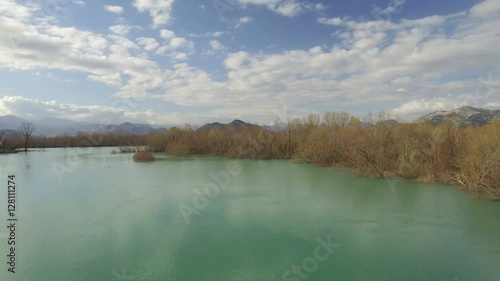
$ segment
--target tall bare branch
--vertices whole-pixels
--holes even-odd
[[[32,123],[30,122],[23,122],[18,128],[21,132],[25,141],[25,152],[27,152],[28,144],[30,138],[32,134],[35,129]]]

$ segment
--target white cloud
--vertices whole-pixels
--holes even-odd
[[[183,52],[179,52],[179,50],[182,50],[186,52],[192,52],[194,49],[194,44],[192,41],[182,37],[172,37],[166,44],[162,46],[157,49],[156,54],[160,55],[164,55],[166,54],[170,55],[173,59],[177,60],[182,59],[187,59],[187,56],[186,58],[184,57],[185,53]],[[180,53],[182,57],[182,58],[178,57]]]
[[[299,2],[293,1],[285,1],[272,8],[272,10],[273,10],[279,14],[290,17],[292,17],[298,14],[302,11],[302,7]]]
[[[223,53],[227,52],[228,48],[222,44],[222,43],[217,40],[211,40],[209,41],[210,49],[208,50],[203,50],[203,52],[202,53],[206,55],[213,55],[216,53]]]
[[[60,81],[68,83],[70,83],[73,81],[69,79],[62,79],[54,74],[50,72],[42,73],[44,72],[36,72],[36,75],[39,76],[44,75],[44,76],[53,80]]]
[[[337,26],[342,24],[342,19],[337,17],[335,18],[330,18],[330,19],[322,17],[324,18],[318,18],[318,22],[327,25],[332,25]]]
[[[227,58],[224,61],[226,68],[235,70],[238,69],[243,68],[243,64],[250,59],[250,55],[246,52],[240,51],[240,52],[229,54]]]
[[[405,4],[406,0],[391,0],[393,1],[389,1],[389,2],[385,8],[382,8],[377,5],[375,5],[372,11],[372,16],[373,16],[378,20],[382,18],[390,18],[391,13],[392,14],[396,14],[400,13],[403,9],[403,5]]]
[[[460,106],[472,102],[473,97],[469,95],[457,95],[464,91],[474,91],[474,83],[457,85],[452,83],[436,84],[435,80],[471,68],[477,69],[486,68],[500,70],[489,58],[500,57],[500,50],[489,48],[500,42],[499,36],[488,27],[494,25],[490,22],[470,22],[464,13],[454,15],[430,17],[416,20],[403,20],[400,24],[391,23],[346,21],[340,36],[344,42],[333,46],[328,52],[319,47],[308,50],[293,50],[271,55],[253,54],[242,52],[229,55],[224,63],[229,70],[228,85],[234,90],[263,93],[297,104],[308,99],[323,102],[374,105],[380,108],[396,102],[409,103],[406,107],[399,109],[398,113],[413,112],[407,108],[416,108],[411,100],[420,100],[428,95],[446,96],[450,93],[457,93],[448,99],[455,102],[447,106]],[[457,24],[451,35],[445,35],[442,25]],[[325,20],[324,23],[341,24],[341,19]],[[485,105],[487,100],[478,100],[479,107]],[[393,38],[388,37],[388,33],[394,33]]]
[[[109,58],[117,59],[120,55],[122,58],[126,58],[130,61],[133,59],[132,54],[137,53],[141,50],[141,47],[129,39],[123,36],[114,34],[107,35],[109,45],[108,49],[110,52]]]
[[[474,6],[470,11],[471,15],[475,17],[486,18],[497,18],[500,13],[500,1],[494,0],[486,0]]]
[[[174,37],[175,35],[175,33],[173,31],[165,29],[162,29],[160,32],[160,37],[165,39],[169,39]]]
[[[409,116],[419,116],[433,111],[442,110],[447,110],[451,108],[455,108],[464,104],[456,105],[454,99],[444,98],[432,98],[430,99],[424,99],[414,100],[406,103],[393,110],[396,115]]]
[[[237,23],[236,27],[239,27],[243,25],[243,24],[250,23],[255,20],[254,19],[254,18],[246,16],[244,17],[239,18]]]
[[[104,8],[107,11],[118,15],[122,13],[124,9],[122,8],[124,7],[118,6],[105,5]]]
[[[189,58],[187,54],[182,52],[175,52],[170,55],[170,56],[172,60],[177,61],[182,61],[189,60]]]
[[[497,82],[492,83],[495,93],[485,98],[475,96],[476,87],[481,84],[474,79],[466,80],[460,75],[474,71],[480,75],[487,73],[500,73],[500,66],[496,63],[500,55],[500,37],[496,28],[500,23],[500,15],[491,15],[480,5],[493,5],[489,0],[476,5],[470,11],[446,16],[436,16],[396,22],[342,20],[342,24],[334,28],[341,41],[330,46],[318,46],[307,49],[286,50],[277,53],[245,52],[225,54],[224,65],[227,76],[217,77],[201,68],[188,64],[188,56],[194,49],[194,42],[166,32],[164,46],[158,46],[151,40],[131,40],[126,37],[129,27],[110,27],[110,34],[101,34],[72,27],[62,27],[49,20],[35,23],[30,20],[36,8],[21,5],[9,0],[5,0],[5,5],[0,7],[0,34],[22,36],[14,47],[6,40],[0,40],[0,68],[19,71],[62,71],[82,73],[90,79],[115,87],[117,97],[142,97],[167,101],[176,105],[217,107],[210,114],[224,116],[240,113],[262,116],[270,114],[286,105],[293,109],[304,108],[305,103],[334,104],[334,110],[342,105],[359,108],[382,109],[395,108],[399,114],[414,114],[419,110],[461,105],[477,101],[479,106],[500,104]],[[172,67],[162,67],[145,52],[146,48],[169,57],[174,61]],[[222,49],[219,39],[209,43],[212,49]]]
[[[212,50],[217,51],[225,51],[227,48],[222,44],[218,41],[216,40],[211,40],[209,43],[212,49]]]
[[[131,28],[130,26],[126,25],[115,25],[110,27],[109,26],[109,31],[115,34],[123,36],[127,35]]]
[[[159,113],[153,110],[141,111],[136,110],[127,106],[129,104],[135,105],[141,102],[137,100],[127,100],[115,99],[111,105],[79,105],[71,103],[65,103],[55,100],[42,100],[22,97],[20,96],[6,96],[0,99],[0,115],[15,115],[21,118],[34,121],[40,117],[49,117],[65,119],[76,121],[90,121],[105,125],[110,124],[118,124],[123,122],[144,123],[164,125],[169,124],[184,124],[189,121],[197,123],[205,117],[194,114],[189,115],[178,113]]]
[[[320,3],[316,4],[307,1],[291,0],[235,0],[240,4],[244,6],[247,5],[255,5],[264,6],[268,9],[272,11],[281,15],[289,17],[293,17],[305,11],[313,11],[318,12],[327,9],[325,5]]]
[[[140,37],[138,38],[137,39],[137,44],[143,47],[145,51],[150,52],[155,50],[161,45],[153,38]]]
[[[73,0],[72,2],[77,5],[81,6],[81,7],[85,6],[85,2],[80,0]]]
[[[14,0],[3,0],[0,6],[0,15],[2,15],[4,20],[9,19],[22,20],[26,20],[32,16],[35,12],[40,10],[40,7],[35,5],[25,5],[27,6],[17,4]]]
[[[193,47],[193,42],[184,38],[180,37],[175,37],[171,39],[169,43],[169,46],[174,49],[183,48],[192,49]]]
[[[304,3],[303,4],[304,8],[311,11],[316,12],[320,12],[325,10],[328,9],[328,6],[322,3],[314,3],[306,2]]]
[[[420,117],[431,112],[440,110],[449,111],[464,106],[469,106],[487,108],[497,109],[500,104],[500,99],[496,98],[496,100],[482,100],[472,93],[469,93],[461,95],[455,96],[435,97],[423,98],[409,101],[399,106],[392,111],[395,115],[403,116],[410,120]]]
[[[134,7],[140,12],[148,12],[152,19],[152,28],[158,28],[165,25],[169,23],[170,19],[171,19],[172,7],[174,0],[134,0]]]
[[[217,31],[219,32],[215,32],[209,33],[210,38],[211,37],[221,37],[224,33],[225,32]]]
[[[2,114],[9,114],[18,116],[22,118],[29,118],[34,116],[38,116],[62,118],[76,120],[103,119],[122,114],[119,109],[105,106],[84,106],[73,104],[65,104],[55,100],[45,101],[17,96],[4,96],[0,101],[0,110]]]
[[[188,34],[189,37],[200,38],[211,37],[215,38],[220,37],[226,33],[222,31],[218,31],[216,32],[207,32],[202,34],[198,34],[192,33]]]

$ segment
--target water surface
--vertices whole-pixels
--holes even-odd
[[[231,166],[240,172],[230,176],[229,185],[208,201],[204,209],[195,209],[193,188],[200,191],[215,180],[209,174],[227,171],[228,159],[201,157],[167,157],[158,153],[158,160],[151,163],[134,163],[130,154],[111,154],[112,148],[92,148],[87,149],[49,149],[45,152],[38,152],[0,155],[1,192],[0,197],[0,225],[6,225],[6,174],[13,172],[17,175],[19,204],[17,237],[18,241],[16,274],[7,273],[6,260],[6,227],[0,229],[0,280],[38,281],[183,280],[187,281],[286,280],[398,281],[445,280],[500,280],[500,205],[477,199],[450,186],[379,180],[353,176],[349,172],[281,161],[260,161],[238,160]],[[321,247],[322,261],[318,261],[314,253],[321,245],[320,241],[330,240],[338,246],[330,254]],[[183,216],[179,206],[194,208],[197,214]],[[294,273],[294,266],[299,267],[300,273]]]

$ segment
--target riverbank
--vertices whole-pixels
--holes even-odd
[[[22,151],[16,150],[0,150],[0,154],[13,154],[21,152]]]
[[[347,167],[353,170],[356,174],[381,178],[402,178],[419,182],[452,184],[477,194],[484,194],[495,200],[500,199],[500,124],[496,123],[483,126],[461,128],[448,123],[433,125],[425,123],[415,123],[392,125],[388,122],[380,122],[363,123],[353,117],[349,122],[320,123],[318,118],[309,118],[289,120],[285,126],[275,126],[273,130],[255,125],[236,128],[232,126],[217,128],[205,127],[196,131],[190,127],[169,129],[143,136],[105,133],[80,134],[74,137],[66,136],[50,138],[34,137],[30,142],[30,147],[78,147],[101,146],[146,147],[149,152],[164,152],[171,155],[203,155],[244,159],[284,159],[316,164],[320,166]]]
[[[236,131],[229,128],[222,130],[192,131],[186,130],[164,135],[165,152],[173,155],[182,154],[200,154],[248,159],[283,159],[314,164],[321,166],[348,167],[356,174],[380,178],[402,178],[417,182],[451,184],[478,195],[485,195],[493,200],[500,200],[500,124],[491,124],[486,126],[461,128],[448,124],[432,125],[424,123],[403,124],[392,126],[385,123],[375,123],[369,126],[363,126],[355,122],[344,125],[328,126],[306,120],[290,121],[287,127],[273,132],[256,128],[249,128]]]

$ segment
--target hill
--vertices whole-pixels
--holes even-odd
[[[2,137],[6,137],[15,136],[22,137],[22,135],[21,131],[16,130],[12,130],[9,129],[5,130],[0,130],[0,135],[4,136]]]
[[[126,122],[117,125],[111,124],[104,125],[96,123],[82,122],[56,118],[44,118],[32,122],[35,127],[34,135],[50,137],[60,135],[74,136],[80,132],[89,132],[93,131],[108,132],[119,132],[137,135],[145,135],[157,131],[163,130],[165,128],[146,124],[137,124]],[[435,111],[419,118],[414,122],[426,122],[436,125],[445,122],[449,122],[454,125],[462,127],[471,126],[479,126],[494,122],[500,122],[500,110],[490,110],[468,106],[464,106],[451,111]],[[287,124],[281,123],[276,126],[261,126],[249,123],[237,119],[227,124],[216,122],[206,124],[198,128],[196,131],[209,130],[223,130],[229,127],[236,131],[246,128],[264,129],[268,131],[273,131],[286,128]],[[5,131],[5,136],[18,134],[18,127],[22,123],[27,121],[11,114],[5,116],[0,116],[0,131]],[[397,120],[391,120],[380,121],[383,125],[394,126],[400,124]],[[361,122],[361,126],[365,127],[367,124]]]
[[[158,129],[155,129],[149,125],[145,124],[133,124],[129,122],[126,122],[119,125],[108,125],[105,127],[105,131],[123,132],[126,133],[137,135],[143,135],[148,134],[157,130]]]
[[[449,122],[454,125],[462,127],[471,126],[479,126],[494,122],[500,121],[500,110],[492,110],[477,108],[469,106],[464,106],[457,109],[450,111],[436,111],[426,115],[419,118],[416,122],[428,122],[435,125],[439,124],[443,122]]]
[[[17,129],[21,123],[22,124],[25,120],[13,115],[7,115],[3,116],[0,116],[0,129],[4,129],[7,130],[7,129],[12,130],[17,130]]]
[[[45,136],[52,137],[50,136],[64,135],[73,136],[80,132],[98,131],[107,132],[121,132],[138,135],[145,135],[163,128],[154,128],[150,125],[146,124],[135,124],[127,122],[117,125],[105,125],[94,123],[81,122],[56,118],[46,118],[38,120],[32,122],[35,128],[33,135]],[[11,131],[17,131],[20,124],[27,121],[16,116],[10,115],[0,116],[0,130],[7,131],[11,134]]]
[[[229,127],[236,131],[240,131],[241,129],[248,128],[264,129],[264,128],[258,125],[247,123],[243,121],[237,119],[230,122],[232,123],[225,124],[217,122],[206,124],[196,130],[196,131],[211,130],[221,130],[225,129]]]

